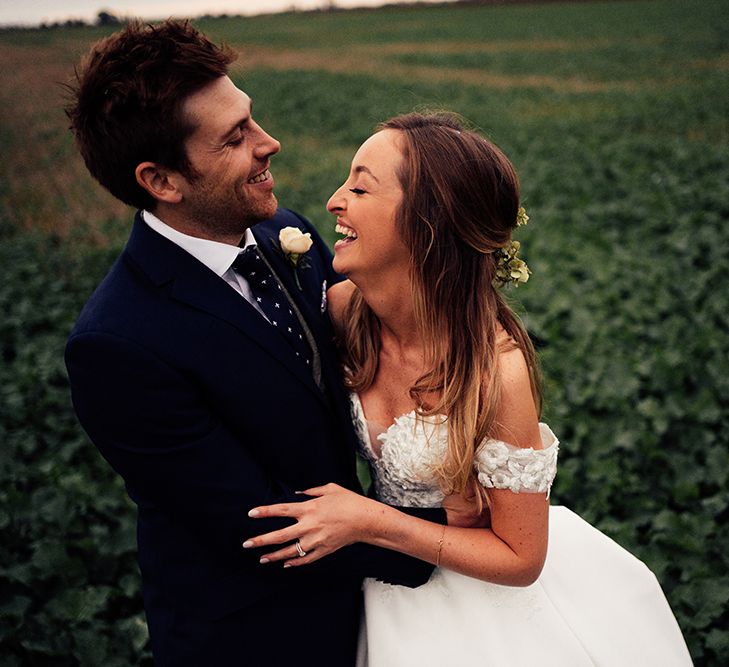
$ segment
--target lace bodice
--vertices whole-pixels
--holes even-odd
[[[383,502],[394,505],[421,507],[439,507],[444,497],[434,473],[434,465],[444,459],[447,449],[447,427],[443,416],[416,417],[415,411],[397,418],[393,424],[377,437],[382,444],[380,456],[376,454],[371,442],[366,418],[358,395],[351,394],[352,415],[360,445],[360,452],[369,463],[376,497]],[[474,464],[479,482],[486,488],[508,489],[514,492],[549,492],[556,470],[558,440],[546,424],[539,425],[543,449],[519,448],[501,441],[489,439],[478,450]]]

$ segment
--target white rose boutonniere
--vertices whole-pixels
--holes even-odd
[[[296,266],[301,255],[307,252],[310,248],[313,242],[310,233],[303,233],[299,228],[293,227],[284,227],[279,234],[279,240],[283,251],[291,263]]]
[[[303,233],[298,227],[286,227],[280,230],[279,237],[280,246],[286,258],[293,266],[297,287],[301,290],[298,274],[296,270],[300,266],[305,269],[307,265],[305,256],[302,262],[302,255],[309,251],[313,243],[310,233]]]

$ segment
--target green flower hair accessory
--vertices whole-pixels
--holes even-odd
[[[500,248],[496,249],[494,253],[496,262],[496,274],[493,282],[495,287],[501,287],[507,285],[512,285],[516,286],[520,283],[526,283],[531,273],[527,265],[518,255],[521,245],[519,241],[510,240],[507,244]],[[529,217],[523,207],[520,207],[517,214],[516,221],[517,228],[525,225],[529,222]]]
[[[524,226],[528,224],[529,218],[524,208],[525,207],[520,207],[517,212],[516,223],[517,226]]]

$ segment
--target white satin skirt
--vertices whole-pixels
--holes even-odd
[[[545,567],[537,582],[521,589],[482,582],[447,570],[436,569],[428,583],[416,589],[395,586],[369,579],[364,582],[365,603],[358,658],[358,667],[473,667],[477,665],[492,667],[686,667],[692,664],[683,636],[655,576],[641,561],[564,506],[550,507],[550,537]]]

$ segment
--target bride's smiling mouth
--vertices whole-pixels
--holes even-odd
[[[335,243],[335,248],[344,246],[355,242],[358,237],[357,232],[353,229],[345,225],[338,221],[335,227],[335,231],[340,234],[344,234],[345,238],[341,239]]]

